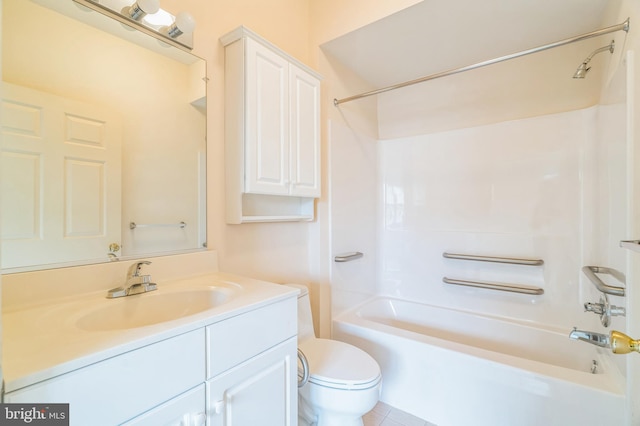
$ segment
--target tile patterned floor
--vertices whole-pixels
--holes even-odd
[[[372,411],[366,414],[363,418],[364,422],[364,426],[437,426],[433,424],[407,413],[392,407],[384,403],[379,402]]]

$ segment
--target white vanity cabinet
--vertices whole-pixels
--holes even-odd
[[[133,350],[58,376],[6,394],[4,401],[11,403],[70,403],[70,425],[82,426],[87,425],[113,425],[120,424],[152,408],[157,406],[202,383],[205,372],[204,358],[205,348],[205,333],[202,328]],[[195,414],[205,411],[204,400]]]
[[[7,393],[4,401],[10,403],[70,403],[70,422],[71,426],[100,425],[155,426],[159,425],[188,426],[222,425],[239,426],[263,424],[276,425],[294,425],[297,418],[297,301],[294,295],[256,308],[243,309],[239,314],[199,322],[192,330],[122,353],[112,350],[113,354],[100,361]]]
[[[312,70],[244,27],[240,28],[220,38],[225,48],[225,140],[227,223],[234,223],[264,221],[313,220],[313,199],[320,196],[320,76]]]

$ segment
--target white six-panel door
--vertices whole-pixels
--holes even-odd
[[[59,96],[15,85],[4,83],[1,110],[2,145],[0,171],[0,192],[3,201],[0,216],[2,223],[2,268],[20,267],[29,265],[58,263],[90,258],[106,258],[111,243],[120,243],[121,139],[121,125],[118,115],[102,107],[72,100]]]

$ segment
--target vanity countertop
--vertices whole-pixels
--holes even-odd
[[[290,287],[220,272],[163,282],[157,280],[158,289],[154,292],[116,299],[107,299],[105,290],[26,307],[3,310],[2,320],[3,334],[2,343],[3,358],[2,362],[5,384],[5,392],[10,392],[144,346],[164,340],[297,295],[298,290]],[[141,298],[153,294],[168,294],[175,291],[206,289],[212,287],[221,288],[231,295],[227,301],[210,309],[173,320],[132,328],[105,330],[87,330],[78,325],[79,320],[86,315],[111,303],[117,303],[129,298]]]

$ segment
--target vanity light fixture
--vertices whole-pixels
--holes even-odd
[[[157,13],[146,15],[143,19],[144,23],[156,27],[162,27],[171,25],[174,19],[172,15],[163,9],[159,9]]]
[[[175,16],[160,7],[160,0],[72,0],[77,3],[111,17],[125,24],[138,29],[164,42],[190,51],[193,47],[193,32],[195,28],[195,20],[188,12],[182,12]]]
[[[129,6],[125,6],[122,10],[122,13],[129,16],[132,20],[139,21],[147,15],[152,15],[156,13],[160,10],[160,5],[158,0],[138,0]]]
[[[180,12],[176,17],[174,21],[170,26],[165,29],[166,32],[169,37],[174,38],[178,37],[183,34],[187,33],[192,33],[195,28],[195,21],[193,17],[187,12]]]

